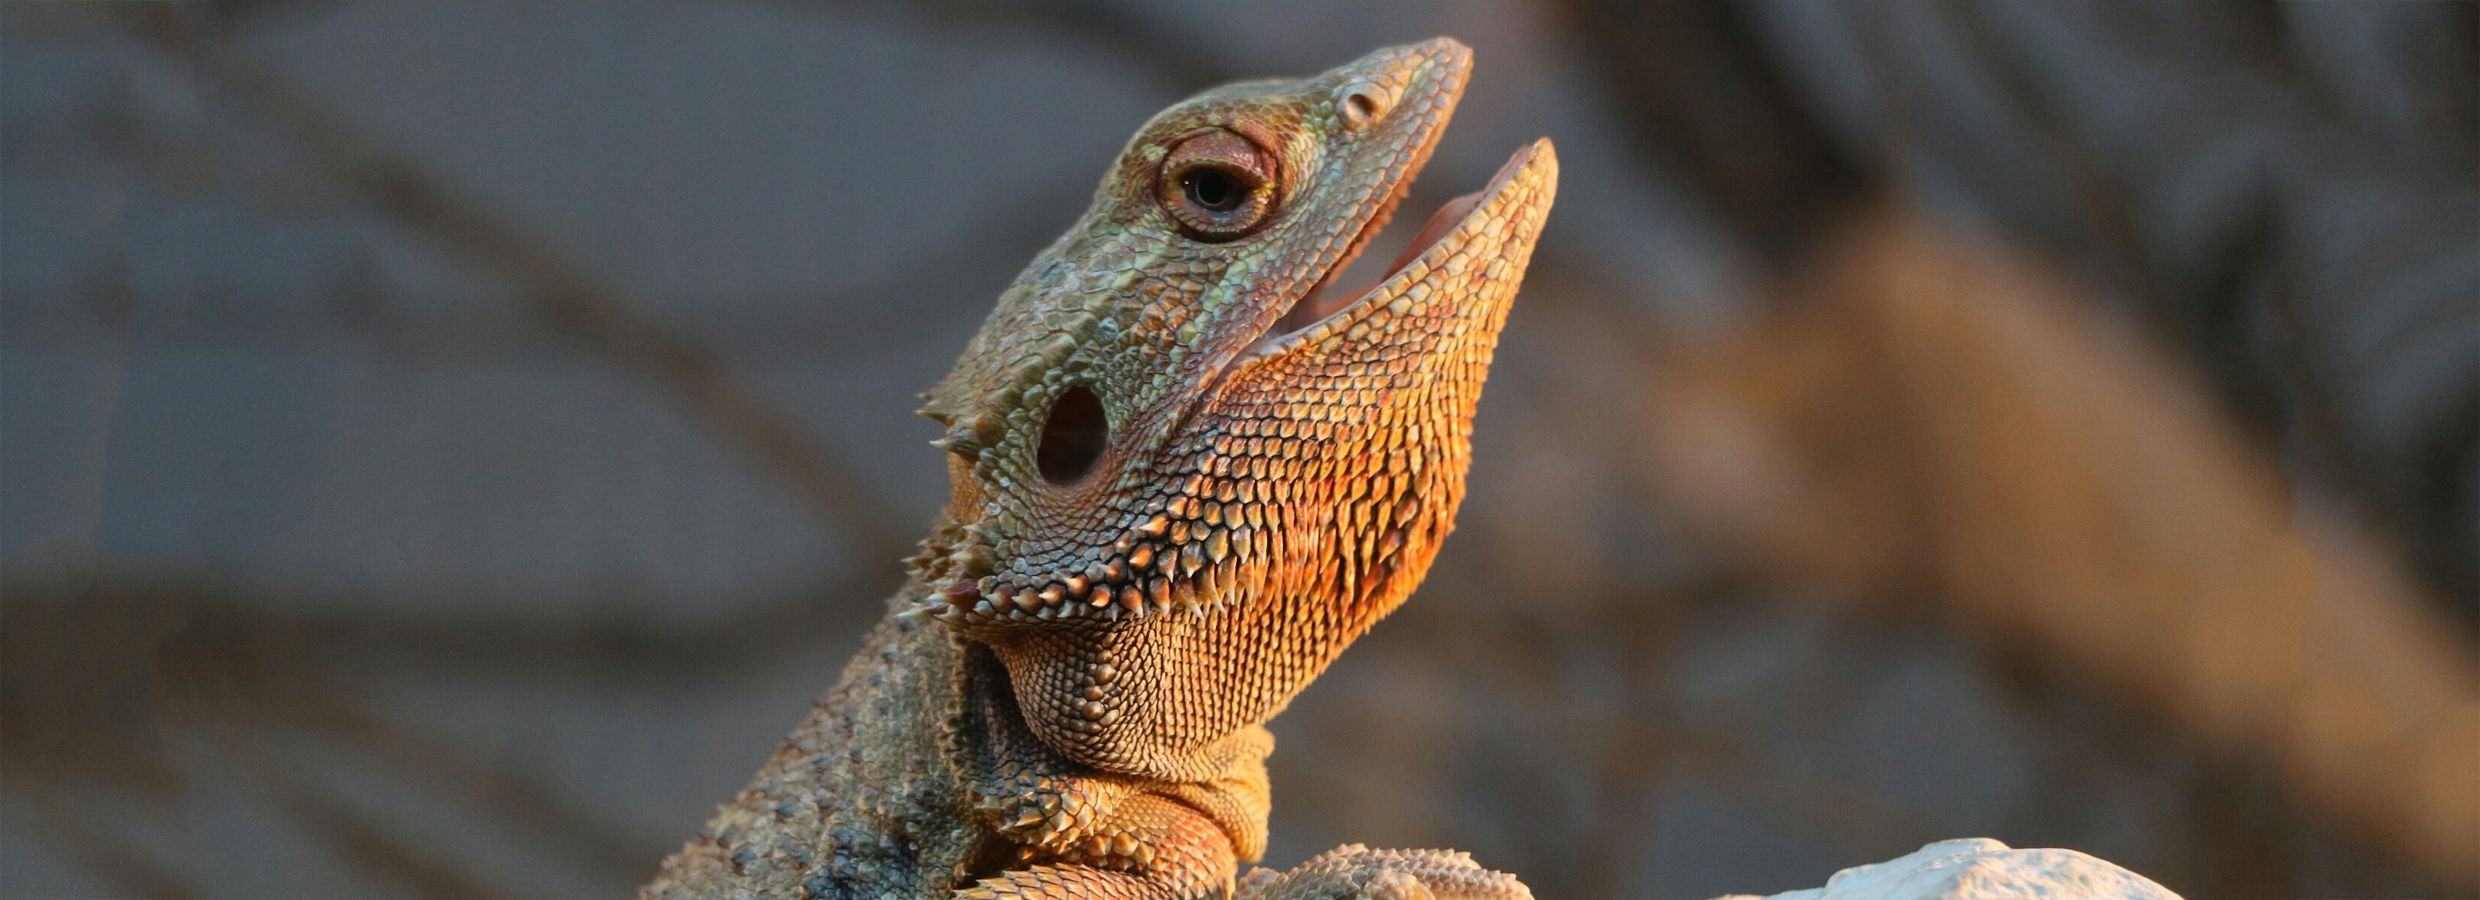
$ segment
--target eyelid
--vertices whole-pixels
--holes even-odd
[[[1254,175],[1262,182],[1272,184],[1276,175],[1271,157],[1254,142],[1239,134],[1225,129],[1211,129],[1184,137],[1171,145],[1164,163],[1165,172],[1173,174],[1198,165],[1218,163]]]

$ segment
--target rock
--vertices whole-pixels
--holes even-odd
[[[1997,900],[2001,898],[2054,898],[2058,900],[2181,900],[2178,895],[2150,880],[2111,863],[2077,851],[2062,849],[2011,849],[1995,839],[1971,838],[1936,842],[1910,854],[1889,861],[1846,869],[1833,875],[1823,888],[1785,892],[1762,900]],[[1735,895],[1717,900],[1759,900],[1752,895]]]

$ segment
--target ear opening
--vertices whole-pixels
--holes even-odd
[[[1045,423],[1036,453],[1037,468],[1044,479],[1053,484],[1068,484],[1080,479],[1089,472],[1107,447],[1109,436],[1109,422],[1099,397],[1089,386],[1080,384],[1069,387],[1054,402]]]

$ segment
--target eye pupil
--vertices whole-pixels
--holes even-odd
[[[1238,207],[1245,198],[1245,193],[1237,179],[1227,172],[1208,168],[1187,173],[1182,180],[1184,191],[1191,202],[1204,209],[1215,212],[1228,212]]]

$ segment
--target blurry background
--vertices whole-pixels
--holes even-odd
[[[1471,501],[1426,587],[1277,721],[1275,866],[1343,842],[1465,848],[1551,897],[1691,897],[1814,886],[1835,870],[1961,835],[2096,852],[2194,897],[2471,895],[2480,889],[2480,529],[2480,6],[2466,3],[1294,3],[268,2],[0,4],[0,895],[582,897],[624,894],[732,793],[834,677],[945,491],[933,424],[909,414],[1019,266],[1077,215],[1105,163],[1151,111],[1222,79],[1316,72],[1380,45],[1449,33],[1478,50],[1470,93],[1410,209],[1471,189],[1526,138],[1556,138],[1563,190],[1483,403]]]

